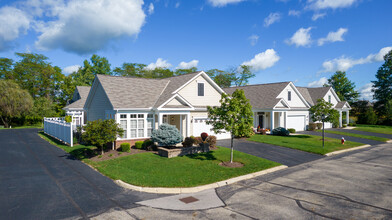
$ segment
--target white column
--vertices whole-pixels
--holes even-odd
[[[271,130],[274,129],[274,113],[272,110],[270,113],[270,128]]]
[[[186,136],[189,137],[191,136],[190,131],[191,121],[190,117],[190,113],[189,112],[186,116],[186,129],[187,133],[186,131]]]
[[[349,122],[349,110],[347,110],[346,113],[346,123],[348,126]]]
[[[281,118],[282,112],[279,112],[278,115],[278,127],[281,127]]]
[[[158,127],[162,124],[163,114],[162,113],[158,113]]]
[[[183,128],[183,118],[181,113],[180,116],[180,131],[181,135],[184,135]]]
[[[253,110],[253,127],[256,128],[257,128],[257,123],[258,117],[257,116],[257,112],[254,112]]]
[[[284,126],[287,130],[287,111],[285,111],[284,114]]]
[[[339,111],[339,127],[342,127],[342,111]]]

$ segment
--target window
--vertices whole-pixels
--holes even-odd
[[[154,118],[153,114],[148,114],[147,117],[147,137],[150,137],[153,129],[153,116]]]
[[[127,115],[125,114],[121,114],[120,117],[122,119],[126,119],[127,117]]]
[[[145,136],[144,133],[144,114],[131,114],[130,117],[130,138],[144,137]]]
[[[127,137],[127,120],[120,120],[120,126],[124,131],[123,135],[120,137],[126,139]]]
[[[328,102],[331,103],[331,95],[328,95]]]
[[[288,91],[288,101],[291,101],[291,91]]]
[[[198,96],[204,96],[204,83],[198,83]]]

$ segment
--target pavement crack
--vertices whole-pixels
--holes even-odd
[[[305,211],[309,212],[315,215],[330,219],[337,220],[341,220],[341,219],[324,215],[320,213],[318,213],[312,210],[306,208],[302,206],[301,201],[299,200],[295,200],[298,207]]]
[[[240,212],[229,208],[230,207],[222,207],[225,209],[240,215],[247,217],[251,219],[257,220],[257,218],[255,218],[246,214]]]

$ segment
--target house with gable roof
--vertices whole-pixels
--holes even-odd
[[[346,112],[347,120],[349,116],[349,111],[351,108],[347,102],[339,99],[332,87],[309,88],[303,87],[297,87],[291,82],[280,82],[278,83],[273,83],[224,88],[224,91],[229,94],[232,94],[236,89],[240,89],[244,90],[245,95],[250,101],[254,114],[254,128],[259,126],[262,128],[273,129],[278,127],[293,128],[299,131],[306,130],[310,122],[312,122],[310,118],[309,108],[317,103],[317,100],[321,98],[333,104],[334,108],[339,111],[340,115],[339,123],[342,128],[342,112]],[[332,128],[332,123],[326,123],[325,128]]]
[[[177,127],[183,137],[198,136],[203,132],[217,136],[218,139],[231,138],[229,133],[214,134],[211,130],[211,126],[206,124],[207,116],[207,106],[218,106],[221,95],[224,91],[203,71],[191,73],[167,78],[159,79],[98,75],[95,78],[88,96],[85,103],[84,108],[87,117],[87,121],[92,121],[100,119],[115,119],[125,131],[124,135],[116,141],[116,147],[124,142],[128,142],[132,144],[137,141],[144,140],[150,137],[153,129],[157,129],[160,124],[165,123],[173,125]]]
[[[68,115],[72,116],[73,122],[73,124],[77,126],[84,125],[86,121],[86,117],[84,109],[85,102],[89,93],[91,87],[89,86],[76,86],[72,99],[70,100],[68,105],[63,108],[65,111],[66,115]]]

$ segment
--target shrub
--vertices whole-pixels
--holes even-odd
[[[192,137],[186,137],[184,140],[184,142],[182,142],[183,147],[192,147],[193,145],[194,143],[195,145],[195,138],[191,136]]]
[[[347,124],[343,124],[343,128],[347,127]]]
[[[157,130],[152,131],[151,138],[151,140],[158,143],[158,145],[163,146],[172,146],[182,142],[182,136],[179,131],[175,126],[167,124],[161,124]]]
[[[282,127],[278,127],[278,128],[273,129],[271,133],[274,135],[281,136],[289,136],[290,132],[286,129]]]
[[[64,120],[69,123],[72,122],[72,116],[68,115],[66,116],[65,116]]]
[[[313,131],[316,130],[316,123],[309,123],[308,129],[309,131]]]
[[[122,143],[120,146],[122,152],[129,152],[130,150],[130,143]]]
[[[201,132],[201,137],[204,143],[205,140],[206,142],[206,140],[208,136],[209,135],[205,132],[203,132],[202,134]]]
[[[203,143],[202,138],[200,137],[195,137],[194,140],[195,140],[195,144],[198,145],[201,143]]]
[[[143,147],[143,145],[144,141],[136,141],[135,144],[135,148],[138,149],[142,149]]]
[[[354,123],[349,123],[348,126],[354,126],[355,128],[356,124]]]
[[[142,145],[143,149],[150,151],[151,151],[155,149],[154,146],[154,142],[152,140],[148,139],[144,141]]]
[[[334,128],[338,128],[339,126],[339,120],[337,119],[333,121],[332,124],[333,129]]]
[[[358,123],[363,124],[368,124],[372,125],[376,124],[378,120],[377,117],[376,113],[375,113],[373,108],[372,107],[368,107],[364,114],[360,114],[358,117]]]
[[[316,123],[317,129],[322,129],[323,125],[323,124],[319,122],[320,123]]]
[[[216,142],[217,140],[216,136],[210,135],[212,136],[208,136],[206,140],[207,144],[208,143],[211,148],[212,148],[216,146]]]
[[[291,128],[287,129],[290,133],[296,133],[296,130],[294,128]]]

